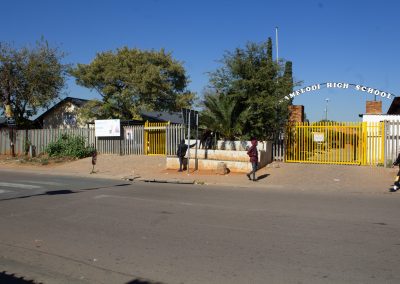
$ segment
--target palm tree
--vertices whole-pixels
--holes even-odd
[[[219,132],[223,139],[228,140],[233,140],[238,137],[242,134],[243,119],[245,115],[245,112],[240,110],[240,107],[236,100],[231,96],[228,96],[224,94],[210,94],[205,96],[204,104],[206,109],[202,113],[201,120],[203,125],[210,129],[214,131]]]

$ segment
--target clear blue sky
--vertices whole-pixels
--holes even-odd
[[[400,96],[400,15],[400,0],[284,0],[278,1],[196,0],[175,0],[121,1],[81,0],[49,1],[14,0],[2,2],[0,20],[0,41],[13,42],[16,46],[32,44],[43,35],[52,45],[59,45],[68,55],[65,61],[71,64],[92,62],[97,52],[112,50],[124,46],[143,49],[165,49],[173,53],[174,58],[183,62],[191,81],[189,89],[200,95],[208,82],[207,72],[215,70],[225,51],[230,51],[237,47],[244,47],[248,41],[259,43],[271,37],[275,45],[275,26],[279,27],[279,57],[292,61],[295,79],[304,83],[298,87],[327,82],[346,82],[373,87]],[[340,121],[359,121],[358,114],[365,112],[365,100],[374,100],[374,96],[352,90],[322,89],[321,91],[302,94],[295,99],[293,103],[304,105],[307,116],[312,122],[325,117],[326,98],[330,99],[328,105],[328,119]],[[98,94],[77,86],[71,78],[67,91],[69,96],[85,98],[99,98]],[[392,100],[382,99],[384,113],[388,108]]]

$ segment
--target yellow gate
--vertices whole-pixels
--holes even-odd
[[[288,125],[286,135],[286,147],[285,162],[313,163],[328,164],[345,164],[368,165],[380,165],[384,163],[384,122],[379,122],[375,123],[367,122],[323,122],[319,123],[297,123]]]
[[[146,120],[144,130],[144,147],[145,145],[144,153],[147,155],[166,155],[166,126],[170,124],[169,122],[152,123],[147,121]]]

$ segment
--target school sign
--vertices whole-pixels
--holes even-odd
[[[352,89],[358,91],[363,92],[384,98],[389,99],[393,99],[394,95],[388,92],[383,91],[378,89],[365,86],[361,85],[348,83],[338,82],[326,82],[328,83],[323,83],[315,84],[310,86],[304,87],[291,93],[283,98],[282,101],[287,100],[289,100],[295,98],[295,97],[305,93],[319,90],[322,88],[329,88],[348,89]]]

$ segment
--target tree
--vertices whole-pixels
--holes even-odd
[[[14,117],[19,125],[23,124],[30,117],[36,114],[39,109],[49,107],[55,100],[59,98],[64,87],[68,65],[60,63],[65,55],[56,47],[50,47],[47,41],[43,39],[37,42],[34,48],[24,47],[18,49],[6,43],[0,43],[0,102],[7,117]]]
[[[293,88],[292,65],[289,61],[285,63],[285,67],[273,61],[272,54],[272,41],[270,37],[267,42],[259,44],[253,43],[248,43],[244,49],[236,48],[234,52],[226,52],[221,61],[222,66],[210,74],[210,88],[216,92],[222,93],[236,101],[236,105],[241,106],[235,110],[234,116],[243,115],[244,119],[242,137],[247,138],[254,136],[260,139],[272,139],[280,126],[287,120],[288,112],[287,106],[292,101],[282,101],[283,97],[290,93]]]
[[[93,118],[119,118],[126,119],[139,118],[141,110],[158,111],[176,111],[191,104],[194,98],[194,94],[186,90],[188,79],[181,63],[173,59],[171,54],[166,52],[162,49],[159,51],[145,51],[123,47],[115,52],[109,51],[97,54],[94,60],[89,64],[78,64],[76,68],[72,69],[71,73],[76,79],[77,84],[98,91],[102,98],[101,104],[97,104],[96,111],[91,113],[86,113]]]
[[[242,135],[242,130],[241,126],[246,112],[242,111],[239,114],[238,110],[240,107],[235,99],[224,94],[220,94],[214,95],[210,94],[205,96],[204,104],[207,109],[201,113],[201,118],[202,124],[207,125],[207,127],[219,132],[222,137],[228,140],[233,140],[238,137]]]

